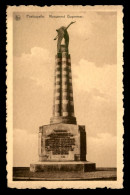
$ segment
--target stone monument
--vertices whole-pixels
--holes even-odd
[[[82,172],[89,171],[94,171],[96,167],[95,163],[91,163],[86,160],[86,133],[84,125],[77,125],[76,116],[75,118],[74,110],[73,89],[72,85],[71,64],[71,60],[68,48],[69,44],[69,36],[67,30],[70,25],[75,22],[71,22],[67,27],[61,27],[56,30],[58,34],[54,40],[58,38],[57,45],[57,54],[55,58],[54,95],[53,108],[53,115],[50,120],[50,124],[39,127],[39,144],[38,148],[39,152],[39,162],[30,165],[30,171],[34,172],[37,171],[84,171]],[[61,44],[63,38],[65,43]]]

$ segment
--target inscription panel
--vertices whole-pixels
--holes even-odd
[[[69,153],[69,151],[74,151],[75,141],[73,134],[70,133],[66,130],[53,130],[53,132],[46,137],[45,142],[45,148],[47,152],[53,151],[52,152],[52,154],[55,155],[68,155]]]

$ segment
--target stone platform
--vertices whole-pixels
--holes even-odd
[[[75,171],[86,172],[95,171],[96,169],[96,164],[91,162],[85,161],[86,162],[82,161],[78,162],[74,161],[70,162],[39,162],[32,164],[30,164],[30,171],[33,172],[42,172],[40,171],[46,172],[51,171],[49,172],[61,171],[59,172],[63,171],[68,172]]]
[[[117,178],[117,172],[116,168],[104,167],[96,167],[96,169],[95,171],[87,172],[75,171],[69,172],[65,171],[49,172],[51,171],[45,172],[41,171],[37,172],[32,172],[30,171],[30,167],[13,167],[13,181],[115,181]]]

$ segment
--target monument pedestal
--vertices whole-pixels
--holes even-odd
[[[57,161],[61,161],[65,162],[70,161],[86,161],[86,137],[85,126],[70,124],[66,124],[60,123],[58,124],[53,124],[41,126],[39,129],[39,160],[40,162],[53,161],[53,162]]]
[[[66,124],[60,123],[58,124],[53,124],[41,126],[39,129],[39,162],[31,164],[30,167],[30,171],[33,172],[43,171],[44,172],[51,172],[64,171],[68,172],[75,171],[85,172],[90,171],[95,171],[96,167],[95,163],[93,163],[86,161],[86,137],[85,126],[78,125],[72,124]]]
[[[81,162],[71,161],[73,162],[69,161],[71,162],[38,162],[30,165],[30,171],[33,172],[54,172],[61,171],[59,172],[63,171],[68,172],[74,171],[87,172],[94,171],[96,170],[96,166],[95,163],[93,163],[85,161],[86,162],[80,161]]]

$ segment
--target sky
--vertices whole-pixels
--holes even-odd
[[[74,98],[75,115],[79,125],[85,125],[87,134],[87,161],[95,162],[98,167],[116,167],[116,159],[117,119],[117,105],[116,88],[117,56],[117,19],[116,12],[104,12],[88,11],[86,12],[73,13],[61,12],[49,12],[51,13],[44,12],[38,13],[34,12],[30,12],[29,15],[37,16],[41,15],[45,17],[35,18],[27,17],[28,13],[14,13],[13,28],[13,112],[13,146],[14,148],[13,159],[14,166],[30,166],[30,163],[38,161],[38,134],[39,126],[49,124],[52,113],[54,81],[54,73],[56,49],[56,41],[53,40],[56,35],[56,29],[62,26],[66,26],[72,21],[77,21],[68,30],[70,38],[69,48],[69,52],[71,56],[72,78]],[[66,18],[49,18],[49,14],[54,15],[65,15]],[[82,18],[71,19],[66,17],[68,15],[80,15]],[[16,15],[20,15],[20,20],[16,20]]]

